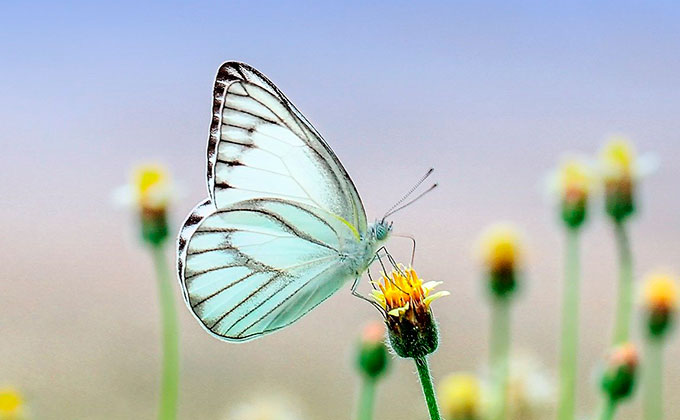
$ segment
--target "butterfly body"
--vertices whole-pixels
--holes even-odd
[[[243,63],[226,62],[218,70],[213,93],[213,111],[207,154],[207,180],[209,197],[197,206],[185,220],[178,238],[178,274],[186,303],[204,328],[217,338],[228,341],[246,341],[280,329],[294,322],[330,296],[349,281],[358,278],[370,265],[378,248],[389,236],[391,225],[381,221],[368,225],[362,202],[348,174],[329,146],[306,119],[271,81],[255,69]]]

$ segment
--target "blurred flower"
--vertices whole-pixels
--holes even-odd
[[[301,420],[303,417],[300,409],[287,399],[280,397],[271,397],[269,398],[262,398],[243,403],[237,406],[227,415],[226,420]]]
[[[481,404],[482,392],[479,380],[475,375],[464,373],[454,373],[444,378],[439,387],[439,396],[444,417],[449,420],[476,420],[481,419]]]
[[[376,284],[380,290],[373,290],[373,298],[383,310],[390,340],[392,347],[399,356],[413,358],[422,357],[435,351],[438,345],[438,332],[430,306],[432,301],[449,294],[446,290],[431,294],[432,290],[442,282],[423,282],[417,275],[414,268],[399,266],[398,270],[393,270],[389,276],[382,272],[382,280]]]
[[[20,393],[16,390],[12,388],[0,389],[0,420],[17,420],[23,418],[25,411],[24,402]]]
[[[624,137],[614,136],[606,143],[601,153],[601,171],[605,187],[606,211],[616,222],[620,222],[634,213],[636,208],[635,193],[637,181],[655,168],[656,164],[654,159],[649,156],[638,157],[633,144]]]
[[[384,324],[379,321],[375,321],[366,324],[363,330],[358,353],[358,366],[361,373],[372,379],[378,378],[387,370],[389,363],[389,357],[386,345],[384,343],[385,328]]]
[[[518,272],[521,268],[523,256],[523,247],[520,233],[513,225],[505,223],[498,223],[487,228],[480,237],[478,249],[481,259],[489,278],[491,290],[496,297],[503,298],[508,296],[516,289]]]
[[[564,159],[556,173],[551,176],[551,189],[557,194],[560,201],[562,218],[568,227],[573,228],[577,228],[581,226],[586,217],[588,201],[595,185],[595,179],[592,168],[584,160],[579,158],[570,157]]]
[[[618,402],[630,396],[634,388],[638,365],[638,354],[635,346],[631,343],[626,343],[615,348],[609,356],[602,377],[601,385],[604,392],[611,401]]]
[[[176,193],[167,170],[163,165],[151,164],[140,165],[133,170],[130,183],[117,189],[114,193],[114,200],[119,204],[130,207],[138,213],[141,221],[142,235],[143,239],[155,246],[166,240],[168,234],[167,217],[167,208],[175,197]]]
[[[670,327],[677,304],[677,287],[675,279],[671,275],[664,273],[653,273],[646,278],[644,288],[644,298],[643,302],[648,330],[652,337],[663,337]]]
[[[543,419],[553,406],[555,398],[555,385],[550,374],[540,362],[528,356],[513,357],[510,362],[510,369],[507,392],[508,409],[509,419],[516,420]]]

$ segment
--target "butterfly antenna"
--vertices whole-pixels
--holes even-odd
[[[393,210],[396,208],[406,200],[434,171],[434,168],[430,168],[412,188],[401,198],[389,209],[386,212],[384,217],[383,215],[383,220],[391,214],[393,214]]]
[[[436,183],[410,201],[405,204],[404,204],[399,207],[391,209],[383,218],[383,220],[393,214],[409,206],[417,201],[425,195],[430,192],[438,186],[438,184]]]

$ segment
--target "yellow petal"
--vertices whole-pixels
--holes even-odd
[[[450,292],[446,291],[440,291],[436,293],[425,298],[424,301],[425,304],[428,305],[433,301],[442,297],[450,295]]]
[[[402,315],[407,311],[409,307],[409,303],[407,302],[403,307],[395,308],[388,312],[389,315],[395,316],[397,317]]]
[[[422,288],[427,292],[429,292],[438,286],[444,283],[440,281],[428,281],[422,285]]]

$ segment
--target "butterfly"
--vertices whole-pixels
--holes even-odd
[[[353,294],[358,281],[374,259],[376,252],[390,236],[392,225],[383,219],[369,224],[359,195],[353,182],[334,152],[314,127],[273,83],[259,71],[244,63],[226,62],[220,66],[214,83],[212,114],[207,152],[207,182],[209,197],[195,207],[185,220],[178,236],[177,249],[177,268],[185,302],[202,326],[212,335],[222,340],[238,342],[250,340],[286,327],[303,316],[353,279]]]

